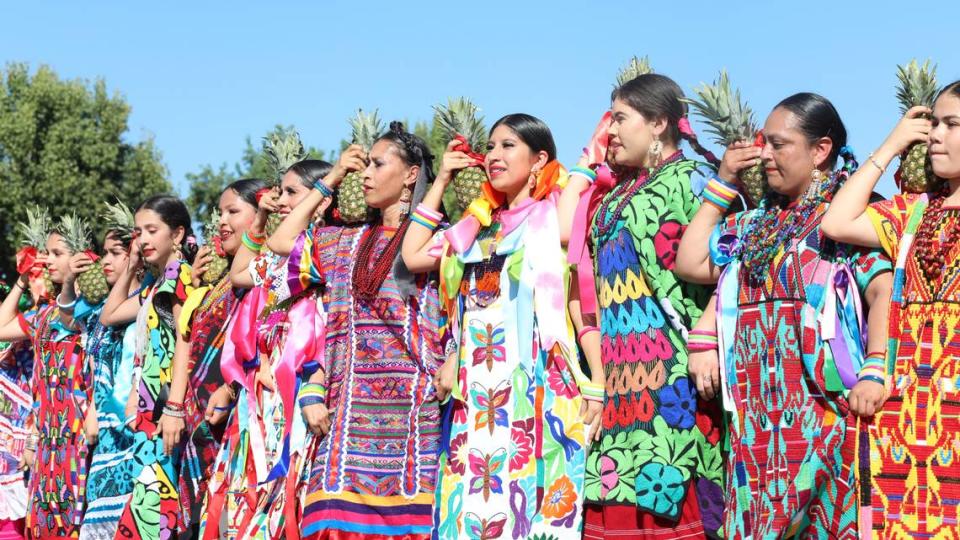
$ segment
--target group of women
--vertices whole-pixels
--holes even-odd
[[[275,189],[254,178],[234,182],[220,195],[220,243],[232,266],[218,282],[203,285],[213,257],[209,247],[197,248],[186,206],[174,196],[153,196],[136,207],[134,235],[106,232],[101,262],[112,292],[97,306],[77,294],[76,279],[94,263],[86,253],[72,253],[57,230],[49,232],[45,254],[15,282],[0,309],[0,340],[12,343],[2,354],[0,386],[0,538],[530,539],[605,538],[958,538],[960,486],[950,472],[960,448],[960,284],[960,82],[944,86],[932,109],[913,108],[859,168],[837,109],[824,97],[804,92],[784,98],[766,117],[762,143],[735,142],[718,161],[696,141],[679,86],[663,74],[646,74],[620,85],[576,167],[561,167],[549,128],[530,114],[509,114],[492,125],[485,156],[462,153],[453,140],[436,168],[425,142],[394,122],[368,152],[351,145],[334,165],[309,159],[290,166]],[[892,160],[917,141],[927,143],[936,190],[879,200],[873,188]],[[478,197],[455,223],[448,223],[440,199],[458,170],[480,164],[488,175]],[[362,224],[342,224],[329,209],[340,181],[359,171],[372,219]],[[739,172],[761,164],[769,187],[756,204],[740,196]],[[42,268],[56,289],[42,294]],[[270,214],[283,217],[268,236]],[[684,141],[703,159],[684,154]]]

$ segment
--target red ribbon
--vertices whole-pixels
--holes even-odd
[[[43,265],[37,262],[38,250],[32,246],[26,246],[16,253],[16,271],[21,275],[29,273],[29,278],[37,278],[42,275]]]
[[[453,148],[453,151],[461,152],[476,160],[475,166],[484,167],[485,155],[474,152],[473,151],[466,138],[462,135],[458,134],[453,139],[459,141],[459,144]]]

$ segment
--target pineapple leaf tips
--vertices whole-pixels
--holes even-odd
[[[705,131],[713,136],[715,141],[722,146],[726,146],[738,140],[751,140],[755,136],[757,129],[752,110],[742,99],[739,89],[732,90],[727,72],[722,69],[717,80],[712,84],[703,83],[693,90],[699,99],[681,98],[693,108],[695,113],[703,119],[707,126]]]
[[[306,151],[303,145],[298,132],[294,129],[285,129],[281,128],[265,137],[263,145],[264,152],[268,163],[274,171],[274,178],[277,182],[293,165],[307,157]]]
[[[487,132],[483,121],[484,117],[479,115],[480,108],[465,97],[449,98],[446,105],[437,105],[433,107],[437,123],[443,131],[445,140],[450,141],[458,134],[464,136],[473,151],[482,153],[487,141]]]
[[[628,82],[640,76],[654,72],[649,61],[649,57],[645,55],[641,57],[633,56],[623,67],[619,69],[616,79],[616,87],[618,88]]]
[[[384,125],[378,114],[378,110],[375,109],[372,113],[364,113],[362,109],[358,109],[356,115],[349,120],[352,132],[351,136],[353,144],[358,144],[363,147],[365,151],[369,151],[376,139],[384,130]]]
[[[897,98],[900,104],[901,114],[915,106],[921,106],[932,107],[935,97],[939,90],[936,77],[936,70],[937,66],[928,59],[921,64],[914,58],[908,64],[897,66],[897,76],[898,80],[897,91]]]
[[[42,208],[37,205],[34,205],[26,209],[26,221],[18,224],[18,229],[22,238],[22,245],[31,246],[41,250],[45,248],[46,239],[50,231],[50,216],[46,209]]]

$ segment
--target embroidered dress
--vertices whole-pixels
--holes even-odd
[[[187,299],[181,312],[181,333],[190,338],[190,352],[188,370],[190,377],[184,398],[185,416],[185,443],[181,459],[179,475],[179,493],[184,523],[187,528],[199,529],[202,504],[207,491],[208,483],[224,432],[224,425],[212,426],[207,423],[204,416],[211,396],[224,382],[220,366],[220,358],[226,334],[227,321],[240,299],[240,291],[231,287],[229,279],[226,275],[215,285],[194,290]]]
[[[290,272],[294,286],[323,285],[323,303],[327,310],[325,366],[328,389],[327,402],[331,412],[331,430],[319,443],[310,464],[302,526],[305,540],[401,539],[430,539],[436,482],[439,433],[439,409],[431,380],[442,362],[443,350],[439,334],[440,318],[436,287],[423,276],[418,276],[416,296],[403,297],[390,269],[374,299],[365,301],[353,295],[353,269],[364,234],[377,234],[377,243],[371,253],[382,254],[392,236],[391,229],[364,226],[353,228],[322,228],[310,235],[301,235],[302,253],[291,253],[290,268],[300,268],[299,277]]]
[[[23,538],[24,519],[27,512],[28,496],[26,478],[23,472],[17,468],[22,456],[26,439],[30,431],[29,419],[33,401],[31,397],[30,386],[34,361],[31,345],[28,339],[12,343],[0,343],[0,539],[10,540]]]
[[[858,448],[858,420],[850,411],[844,392],[855,384],[863,356],[862,332],[866,319],[857,313],[861,295],[873,278],[892,267],[878,251],[854,252],[823,237],[819,224],[828,205],[824,203],[801,225],[787,247],[775,256],[762,284],[754,283],[739,261],[739,244],[755,210],[731,216],[717,227],[712,240],[713,263],[725,267],[718,286],[718,314],[723,402],[730,416],[730,447],[726,473],[727,497],[724,512],[725,538],[858,538],[858,453],[867,447]],[[784,222],[794,207],[782,208],[778,221]]]
[[[294,539],[299,537],[299,500],[297,496],[308,438],[296,398],[297,387],[305,364],[316,364],[306,344],[315,345],[318,325],[322,328],[323,310],[313,290],[292,296],[287,283],[287,259],[266,250],[251,262],[250,270],[256,286],[242,298],[226,332],[221,364],[225,378],[239,387],[236,405],[229,419],[204,506],[200,538],[221,538]],[[256,378],[261,368],[269,371],[274,385],[274,392],[263,386]],[[292,323],[297,323],[298,338],[290,348],[286,345]]]
[[[602,415],[602,436],[587,460],[585,538],[699,538],[720,533],[723,498],[719,407],[699,399],[694,385],[687,373],[686,333],[696,323],[709,299],[710,289],[681,281],[674,272],[675,251],[684,230],[700,205],[692,184],[704,165],[683,158],[666,164],[652,179],[644,176],[616,187],[602,200],[591,229],[597,287],[599,322],[606,389]]]
[[[91,377],[81,334],[68,329],[60,323],[59,308],[49,305],[18,315],[21,326],[32,342],[35,361],[31,386],[36,426],[39,431],[39,441],[35,464],[31,471],[29,490],[30,499],[26,527],[29,537],[36,539],[78,538],[85,502],[85,489],[88,457],[83,422],[92,388]]]
[[[174,305],[185,301],[192,290],[191,267],[184,261],[177,261],[169,265],[158,278],[145,284],[140,295],[141,305],[136,324],[137,340],[135,362],[137,377],[138,406],[134,426],[134,489],[122,513],[116,538],[168,539],[184,532],[178,492],[179,448],[170,457],[164,453],[162,437],[154,435],[167,398],[172,377],[172,363],[176,339],[173,312]]]
[[[126,403],[132,388],[135,338],[133,324],[117,327],[104,326],[99,321],[102,305],[91,306],[80,298],[74,310],[74,317],[83,327],[87,335],[86,344],[87,357],[93,362],[93,401],[97,411],[98,441],[92,452],[92,458],[86,486],[87,503],[80,534],[81,540],[97,540],[114,538],[124,505],[132,492],[134,476],[133,433],[124,423]]]
[[[451,326],[459,344],[458,381],[452,399],[452,423],[438,498],[439,538],[563,539],[580,537],[585,459],[584,431],[578,382],[586,380],[579,367],[572,327],[566,315],[566,256],[561,247],[554,196],[542,201],[530,200],[517,208],[501,212],[492,226],[482,230],[477,240],[461,255],[451,251],[444,261],[444,276],[454,268],[463,277],[448,286],[455,288],[457,312]]]
[[[876,538],[959,538],[958,509],[960,505],[960,485],[956,483],[960,445],[960,314],[960,293],[958,265],[960,245],[943,246],[941,235],[960,221],[960,209],[945,206],[934,240],[934,248],[943,250],[945,265],[939,281],[931,282],[919,266],[914,249],[914,237],[927,204],[927,196],[897,195],[891,200],[872,204],[867,210],[885,252],[896,262],[894,291],[890,310],[887,373],[893,377],[890,395],[871,427],[872,527]]]

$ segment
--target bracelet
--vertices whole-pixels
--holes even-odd
[[[180,402],[168,401],[165,402],[164,407],[165,409],[169,408],[171,410],[175,411],[180,412],[184,411],[184,404]]]
[[[874,153],[871,153],[868,157],[868,161],[873,165],[880,171],[881,175],[885,173],[886,168],[880,165],[874,157]]]
[[[214,411],[224,412],[228,412],[232,410],[232,407],[224,407],[214,406]]]
[[[420,225],[432,231],[436,229],[440,225],[443,215],[428,208],[424,205],[420,203],[410,216],[411,221]]]
[[[333,195],[333,190],[328,186],[324,183],[322,179],[315,182],[313,187],[321,193],[325,197],[329,197]]]
[[[587,179],[590,184],[594,183],[597,177],[597,173],[590,169],[585,167],[575,166],[568,170],[568,176],[579,175]]]
[[[723,180],[716,176],[713,176],[703,191],[702,195],[704,202],[711,204],[719,210],[725,213],[739,194],[737,187]]]
[[[246,230],[241,236],[241,240],[242,244],[250,250],[254,252],[259,252],[262,246],[265,241],[265,236],[255,237],[251,236]]]
[[[590,333],[596,332],[600,332],[600,329],[596,326],[584,326],[577,334],[577,338],[578,342],[581,342],[584,336]]]
[[[70,310],[74,308],[77,302],[76,298],[71,302],[67,304],[65,304],[61,303],[60,296],[58,295],[56,302],[58,307],[63,310]]]
[[[326,388],[321,383],[308,383],[303,384],[298,394],[298,402],[302,408],[307,406],[319,404],[324,404],[327,392]]]
[[[700,352],[718,349],[718,337],[716,331],[700,330],[693,330],[689,332],[687,343],[688,352]]]
[[[859,381],[868,381],[877,383],[885,386],[885,379],[879,376],[875,375],[863,375],[859,377]]]
[[[186,415],[184,410],[171,409],[165,406],[163,409],[162,414],[165,416],[169,416],[174,418],[183,419]]]
[[[129,425],[135,422],[137,418],[136,413],[135,415],[125,418],[123,425]]]
[[[444,349],[444,359],[448,358],[459,351],[459,344],[457,340],[453,338],[449,338],[446,343]]]
[[[605,385],[594,383],[590,381],[581,383],[580,386],[581,397],[585,400],[590,401],[603,402],[605,395]]]

